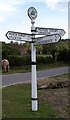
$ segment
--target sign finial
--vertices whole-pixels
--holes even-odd
[[[28,10],[28,15],[31,20],[35,20],[37,16],[37,11],[34,7],[30,7]]]

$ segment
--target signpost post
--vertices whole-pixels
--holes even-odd
[[[32,85],[31,89],[32,87],[32,111],[37,111],[38,109],[38,104],[37,89],[37,80],[36,65],[36,45],[39,44],[45,44],[58,42],[65,33],[66,32],[62,29],[50,28],[44,28],[36,27],[36,28],[34,27],[36,16],[37,18],[37,11],[34,7],[30,7],[27,12],[28,12],[28,15],[31,20],[31,25],[32,23],[31,30],[31,34],[25,33],[21,33],[17,32],[9,31],[6,33],[6,37],[10,40],[24,41],[27,42],[31,43],[31,55],[32,69],[32,73],[31,77],[32,81],[31,87]],[[42,37],[35,38],[35,35],[44,35],[46,36]]]
[[[34,23],[35,25],[35,21],[34,21],[37,16],[37,12],[35,8],[34,7],[30,7],[28,10],[28,16],[30,17],[32,26],[31,25],[32,38],[31,49],[31,53],[32,67],[32,86],[31,84],[32,88],[32,109],[33,111],[37,111],[38,107],[37,98],[37,80],[36,67],[36,46],[34,45],[35,35],[34,36],[33,31],[35,30]]]

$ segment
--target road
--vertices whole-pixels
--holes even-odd
[[[27,73],[20,73],[12,74],[2,75],[2,87],[8,86],[19,83],[24,83],[32,81],[31,80],[31,73],[29,72]],[[62,68],[57,68],[46,70],[41,71],[37,71],[37,79],[44,78],[50,76],[54,76],[64,74],[69,72],[70,71],[70,67],[64,67]]]

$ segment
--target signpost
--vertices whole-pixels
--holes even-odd
[[[31,42],[29,41],[33,40],[30,38],[32,37],[31,34],[23,33],[16,32],[12,31],[8,31],[6,34],[6,37],[10,40],[25,41]]]
[[[58,42],[60,39],[61,38],[59,34],[52,34],[52,35],[41,37],[37,38],[36,43],[35,41],[36,46],[38,44],[45,44]]]
[[[35,34],[38,35],[45,35],[58,34],[61,36],[62,36],[66,33],[65,32],[63,29],[51,28],[46,28],[36,27],[35,30]]]
[[[28,16],[30,17],[32,26],[31,25],[32,38],[31,49],[31,53],[32,67],[32,109],[33,111],[37,111],[38,109],[37,95],[37,80],[36,67],[36,46],[34,44],[35,36],[32,31],[36,30],[35,29],[34,25],[35,23],[35,21],[33,20],[35,20],[37,16],[37,12],[35,8],[34,7],[30,7],[28,10]]]
[[[27,12],[28,12],[28,15],[31,20],[31,25],[32,23],[31,30],[31,34],[25,33],[21,33],[12,31],[8,31],[6,34],[6,37],[10,40],[24,41],[27,42],[31,43],[31,52],[32,68],[32,77],[31,75],[32,82],[31,86],[32,90],[32,111],[36,111],[38,110],[38,106],[37,91],[37,80],[36,65],[36,45],[39,44],[45,44],[58,42],[65,33],[66,32],[62,29],[50,28],[46,28],[34,27],[36,16],[37,18],[37,11],[34,7],[30,7]],[[44,35],[46,36],[42,37],[35,38],[35,35]]]

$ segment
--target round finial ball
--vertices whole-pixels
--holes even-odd
[[[34,7],[30,7],[28,10],[28,15],[31,20],[35,20],[37,16],[37,11]]]

